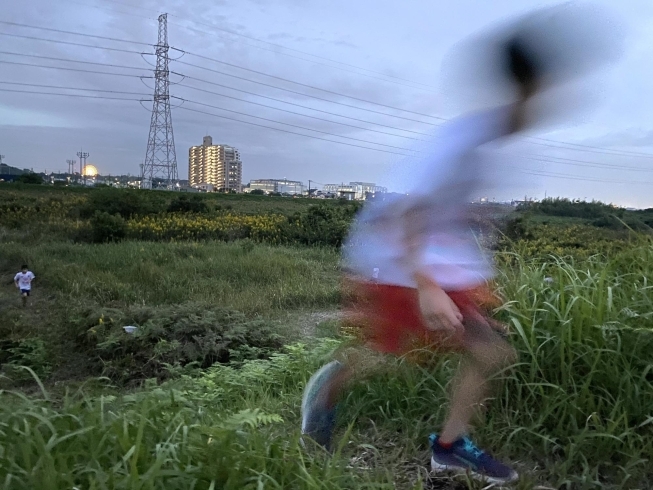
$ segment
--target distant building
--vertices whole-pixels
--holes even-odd
[[[324,185],[323,189],[325,193],[335,194],[334,195],[352,200],[362,200],[370,198],[377,194],[382,194],[387,192],[387,188],[378,186],[374,183],[356,182],[351,182],[348,184],[330,184]]]
[[[204,184],[212,185],[217,190],[242,192],[242,163],[240,159],[239,151],[235,148],[227,145],[214,145],[211,136],[204,136],[202,146],[194,146],[189,149],[189,184],[194,187]]]
[[[276,193],[296,195],[299,194],[303,194],[305,188],[302,182],[298,181],[293,181],[285,179],[258,179],[254,180],[251,180],[249,186],[249,191],[257,190],[261,190],[267,193]]]
[[[21,175],[30,171],[28,170],[22,170],[8,165],[0,162],[0,181],[12,181],[17,179]]]

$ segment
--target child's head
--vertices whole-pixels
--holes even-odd
[[[24,274],[25,273],[28,271],[28,265],[24,264],[21,266],[21,270]]]
[[[505,51],[506,53],[506,67],[512,81],[516,83],[520,98],[527,98],[533,95],[537,90],[540,79],[540,68],[537,60],[520,37],[515,36],[506,43]]]

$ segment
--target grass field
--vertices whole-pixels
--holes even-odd
[[[299,409],[304,382],[344,340],[337,331],[337,312],[340,299],[338,250],[327,247],[272,246],[248,241],[77,243],[59,238],[22,242],[19,228],[0,229],[0,325],[6,389],[0,395],[0,483],[6,489],[398,489],[483,488],[478,483],[429,477],[427,435],[438,428],[445,412],[449,378],[458,361],[455,357],[425,357],[420,364],[389,358],[367,382],[358,384],[344,401],[339,416],[338,451],[330,458],[317,448],[299,446]],[[514,462],[523,476],[515,488],[605,488],[644,489],[653,487],[653,281],[653,245],[640,235],[607,249],[607,255],[549,256],[526,259],[532,252],[501,252],[498,282],[501,295],[507,300],[495,315],[511,326],[510,340],[519,352],[519,363],[499,375],[497,396],[489,401],[475,437],[499,456]],[[10,278],[26,260],[38,276],[30,306],[23,310]],[[574,250],[562,233],[547,246]],[[129,337],[120,326],[137,323],[139,332]],[[543,234],[529,241],[529,246],[550,236]]]

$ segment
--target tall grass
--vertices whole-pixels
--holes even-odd
[[[215,306],[225,306],[246,312],[259,313],[290,308],[321,308],[337,304],[339,297],[337,285],[338,271],[338,254],[334,249],[260,246],[246,241],[238,243],[207,242],[199,243],[172,243],[130,242],[102,245],[79,245],[63,242],[46,242],[35,245],[12,243],[0,244],[0,269],[10,272],[25,261],[36,273],[40,284],[59,296],[58,300],[68,308],[79,303],[104,305],[115,304],[176,304],[190,301],[210,303]]]
[[[311,447],[303,451],[298,444],[298,415],[303,383],[339,342],[307,340],[311,347],[294,345],[272,359],[245,362],[242,367],[216,366],[195,377],[149,387],[127,396],[77,393],[52,402],[43,395],[28,398],[3,391],[0,398],[0,478],[5,488],[199,488],[281,488],[314,489],[357,488],[450,488],[451,483],[428,481],[427,435],[438,428],[445,413],[451,375],[458,361],[455,357],[435,357],[418,366],[402,359],[388,361],[376,376],[356,386],[343,401],[338,432],[339,451],[330,459]],[[519,353],[519,362],[499,375],[497,395],[488,402],[476,435],[481,445],[516,464],[523,476],[518,488],[652,488],[653,445],[653,246],[644,242],[608,258],[596,256],[580,263],[555,257],[530,262],[515,254],[499,276],[500,293],[507,299],[496,315],[511,325],[510,339]],[[156,304],[199,297],[248,311],[334,304],[338,296],[336,252],[228,244],[144,244],[126,243],[96,247],[50,244],[28,247],[28,258],[42,271],[47,287],[60,292],[62,300],[136,302],[143,300]],[[218,284],[219,293],[188,288],[207,275],[206,287]],[[169,281],[163,288],[141,293],[139,285]],[[22,252],[18,246],[2,245],[2,251],[16,259]],[[100,283],[110,285],[106,293],[95,287]],[[465,481],[460,488],[482,488]],[[246,291],[256,285],[256,294]]]

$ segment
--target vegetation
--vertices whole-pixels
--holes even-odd
[[[372,378],[356,386],[339,413],[338,448],[333,456],[299,444],[299,410],[303,385],[314,370],[347,340],[339,331],[336,312],[340,301],[338,247],[356,208],[335,202],[316,207],[308,200],[252,196],[180,196],[151,192],[110,205],[111,189],[75,191],[14,185],[0,188],[0,331],[4,391],[0,393],[0,478],[6,489],[329,489],[352,488],[387,489],[484,488],[474,482],[429,478],[427,436],[441,421],[456,357],[421,355],[418,363],[389,358]],[[510,340],[519,352],[519,362],[499,376],[497,397],[489,400],[476,438],[500,456],[515,462],[523,476],[517,488],[651,488],[653,484],[653,375],[650,352],[653,348],[653,246],[645,227],[628,229],[622,222],[646,223],[649,211],[630,212],[595,203],[575,203],[559,200],[518,210],[497,242],[499,271],[497,290],[506,300],[494,315],[511,326]],[[35,271],[38,281],[29,307],[23,310],[10,278],[24,261]],[[622,225],[601,226],[596,220],[614,216]],[[131,335],[121,328],[129,324],[138,327]]]

